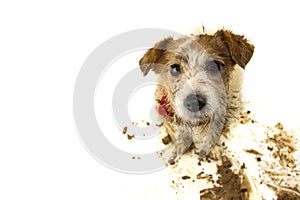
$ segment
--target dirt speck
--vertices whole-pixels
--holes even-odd
[[[123,134],[126,134],[127,132],[128,127],[126,126],[125,126],[122,131]]]
[[[186,180],[191,178],[191,177],[186,175],[181,177],[183,178],[181,179]]]
[[[257,161],[260,162],[261,161],[261,157],[257,157]]]
[[[283,124],[281,124],[280,122],[276,124],[275,127],[280,130],[283,130]]]
[[[135,136],[134,135],[130,135],[128,134],[127,136],[128,140],[132,140]]]
[[[202,176],[204,173],[205,172],[201,172],[197,174],[196,177],[198,179],[205,178]]]
[[[138,126],[140,124],[137,122],[132,122],[133,127],[134,126]]]
[[[142,158],[139,156],[133,156],[132,159],[133,159],[136,160],[134,159],[140,160]]]
[[[165,136],[163,139],[162,137],[162,142],[165,146],[166,145],[170,143],[172,139],[171,139],[170,135]]]
[[[253,154],[260,156],[264,155],[263,154],[253,149],[244,149],[244,151],[248,153]]]
[[[251,111],[249,110],[243,113],[241,113],[240,120],[241,125],[242,124],[246,124],[250,122],[254,123],[254,122],[249,115],[251,114]]]

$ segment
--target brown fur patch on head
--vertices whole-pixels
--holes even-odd
[[[169,37],[155,44],[153,48],[149,49],[140,60],[139,63],[142,73],[143,71],[144,76],[148,74],[148,72],[152,69],[157,73],[158,73],[157,71],[158,69],[155,64],[159,63],[159,60],[167,49],[167,45],[172,41],[173,41],[173,38]]]
[[[246,65],[250,60],[253,54],[254,50],[254,46],[248,43],[248,42],[244,37],[244,36],[234,34],[230,31],[224,30],[218,30],[213,36],[220,39],[226,44],[231,56],[232,60],[241,67],[245,68]]]
[[[199,35],[197,39],[201,46],[203,46],[210,54],[223,60],[222,64],[231,65],[237,64],[244,69],[246,65],[250,60],[254,51],[254,46],[247,41],[243,36],[234,34],[230,31],[224,30],[219,30],[213,35]]]

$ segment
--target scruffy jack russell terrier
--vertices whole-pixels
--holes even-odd
[[[234,115],[241,108],[237,93],[231,86],[231,73],[237,63],[243,69],[251,58],[254,50],[254,46],[250,44],[244,37],[225,30],[219,30],[213,35],[204,34],[190,37],[188,36],[175,40],[170,37],[159,42],[143,56],[139,63],[143,74],[146,75],[152,69],[159,77],[159,83],[155,95],[158,102],[158,110],[161,115],[166,117],[162,119],[167,127],[171,127],[174,132],[170,134],[176,149],[170,161],[171,162],[182,155],[194,144],[198,153],[200,158],[205,157],[215,145],[218,141],[223,131],[229,124]]]
[[[155,94],[159,116],[171,141],[168,145],[171,153],[166,156],[169,164],[180,164],[179,158],[186,154],[190,148],[194,147],[197,157],[201,163],[201,177],[206,177],[204,183],[199,184],[196,188],[196,193],[203,199],[300,199],[300,170],[294,155],[299,148],[300,143],[295,134],[291,134],[283,128],[282,124],[278,124],[273,128],[261,125],[254,120],[240,114],[251,112],[245,112],[240,92],[242,83],[240,76],[253,55],[254,47],[243,36],[221,29],[211,35],[204,34],[185,36],[178,39],[167,38],[155,44],[153,48],[149,49],[139,61],[141,71],[146,75],[151,70],[158,74],[159,82]],[[177,171],[181,172],[188,168],[185,172],[190,173],[192,168],[199,172],[199,166],[194,166],[190,163],[182,167]],[[234,131],[235,124],[239,124],[238,127],[246,127],[241,131]],[[210,177],[215,174],[216,182]],[[231,186],[239,187],[231,189]]]

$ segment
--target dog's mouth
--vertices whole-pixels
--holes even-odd
[[[191,126],[198,126],[208,124],[211,122],[211,117],[203,115],[201,115],[199,116],[187,119],[184,120],[185,123],[190,125]]]
[[[163,116],[168,117],[173,117],[174,115],[173,109],[171,107],[168,100],[167,95],[163,95],[160,101],[160,103],[158,109],[158,113]]]

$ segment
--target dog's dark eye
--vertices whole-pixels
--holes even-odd
[[[171,75],[174,76],[178,76],[179,75],[181,71],[180,66],[179,64],[174,64],[172,65],[171,66]]]
[[[219,72],[220,68],[220,66],[218,62],[216,61],[209,61],[206,66],[206,69],[207,71],[212,73]]]

